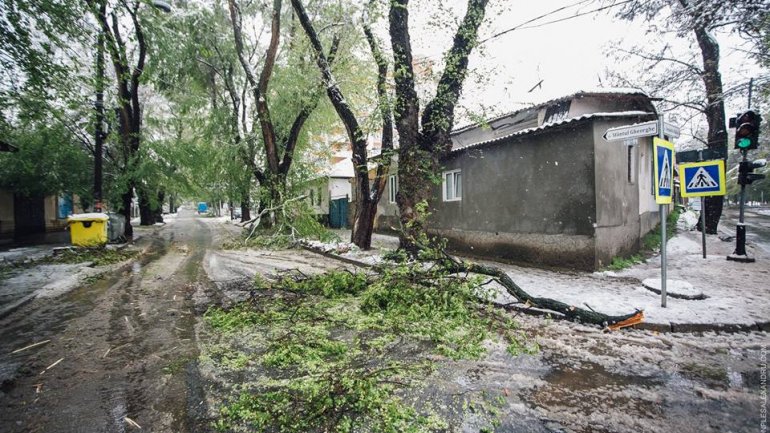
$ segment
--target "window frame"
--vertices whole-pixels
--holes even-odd
[[[626,160],[627,164],[626,177],[627,183],[631,185],[635,185],[638,179],[637,160],[637,149],[638,139],[626,139],[623,143],[626,148]]]
[[[392,204],[396,203],[396,195],[398,192],[398,176],[395,174],[393,174],[388,176],[388,201]]]
[[[462,169],[455,169],[442,172],[442,197],[444,202],[454,202],[462,200]],[[451,174],[452,178],[452,186],[453,192],[452,197],[447,197],[447,188],[448,184],[447,179]],[[460,187],[459,190],[461,194],[457,195],[458,188],[457,187],[457,179],[459,177],[460,181],[459,183]]]

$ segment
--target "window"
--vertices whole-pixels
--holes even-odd
[[[635,139],[624,140],[624,145],[626,146],[627,158],[627,182],[630,184],[635,184],[637,176],[636,165],[636,148],[637,140]]]
[[[459,201],[462,197],[462,177],[460,169],[443,173],[443,201]]]
[[[389,203],[395,203],[396,201],[396,195],[398,191],[398,180],[397,175],[390,175],[389,178],[388,182],[389,192]]]

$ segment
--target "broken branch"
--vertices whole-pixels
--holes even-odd
[[[10,353],[14,354],[18,353],[37,346],[45,344],[51,341],[50,339],[28,345],[19,349],[17,349]]]

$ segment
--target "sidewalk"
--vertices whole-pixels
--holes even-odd
[[[735,241],[726,242],[713,235],[707,235],[707,259],[702,259],[701,232],[687,230],[690,222],[686,222],[667,244],[667,280],[685,280],[706,296],[704,300],[685,300],[668,296],[666,309],[661,307],[661,296],[644,287],[641,281],[661,278],[660,255],[619,272],[608,271],[590,272],[548,270],[493,262],[488,263],[502,268],[523,289],[534,296],[551,298],[583,308],[589,307],[605,314],[626,314],[641,308],[645,314],[645,323],[639,327],[664,332],[729,331],[770,330],[770,257],[760,249],[747,245],[748,252],[758,260],[754,263],[739,263],[726,260],[726,256],[734,251]],[[381,253],[377,248],[391,249],[397,246],[397,240],[391,236],[376,235],[373,239],[374,250],[366,252],[355,250],[339,255],[343,258],[372,263],[379,261]],[[499,302],[513,302],[512,298],[506,293],[500,293]],[[340,238],[349,240],[349,232],[339,231]]]

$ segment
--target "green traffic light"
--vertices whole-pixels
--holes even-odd
[[[750,147],[751,145],[751,139],[749,138],[740,138],[738,141],[737,146],[742,149],[746,149]]]

